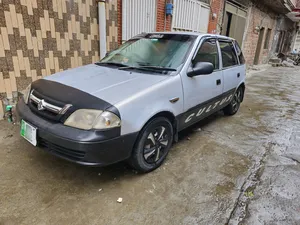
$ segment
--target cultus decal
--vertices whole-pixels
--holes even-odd
[[[196,118],[206,114],[215,109],[218,107],[219,107],[232,100],[233,94],[229,95],[231,96],[226,97],[223,99],[213,103],[207,106],[200,108],[198,112],[197,113],[193,113],[189,115],[185,121],[185,123],[189,123],[190,121],[196,117]]]

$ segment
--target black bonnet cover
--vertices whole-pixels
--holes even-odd
[[[53,81],[45,80],[46,79],[41,79],[32,83],[32,88],[41,96],[50,103],[59,105],[64,104],[71,104],[73,107],[66,113],[69,115],[78,109],[91,109],[104,110],[112,112],[120,117],[120,114],[117,108],[102,99],[101,99],[90,94],[75,88]]]

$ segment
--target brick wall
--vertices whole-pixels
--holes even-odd
[[[272,42],[273,42],[276,24],[276,14],[260,5],[256,4],[257,5],[251,5],[248,10],[248,26],[246,29],[245,39],[243,43],[243,50],[247,64],[249,65],[253,65],[255,56],[257,43],[258,43],[259,33],[255,31],[255,27],[259,26],[265,28],[264,36],[263,38],[260,56],[259,59],[259,64],[267,63],[269,58],[269,52],[272,46]],[[272,29],[270,39],[270,43],[268,49],[264,49],[264,45],[268,28]]]
[[[157,0],[157,16],[156,31],[158,32],[167,31],[171,31],[171,22],[172,18],[171,16],[167,16],[167,18],[165,18],[165,7],[167,0]],[[166,23],[166,27],[165,24],[165,22]],[[166,19],[166,22],[165,21]]]
[[[118,0],[117,6],[118,20],[118,45],[121,45],[122,43],[122,0]]]
[[[0,0],[0,96],[11,98],[19,91],[23,90],[29,83],[47,75],[70,68],[90,63],[99,60],[98,19],[97,5],[96,0],[80,0],[76,1],[70,0]]]
[[[208,29],[208,33],[216,34],[220,34],[222,26],[223,17],[224,3],[225,0],[211,0],[211,10],[209,22]],[[216,18],[213,18],[213,14],[216,14]]]

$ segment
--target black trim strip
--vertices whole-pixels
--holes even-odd
[[[196,123],[214,113],[220,110],[228,105],[236,90],[236,88],[234,88],[220,95],[200,104],[195,106],[191,108],[185,112],[177,116],[176,117],[176,118],[178,122],[178,131],[180,131]]]

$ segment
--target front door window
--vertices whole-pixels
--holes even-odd
[[[193,62],[194,65],[199,62],[209,62],[213,64],[215,70],[218,70],[219,68],[219,61],[218,48],[215,39],[212,39],[205,41],[200,48]]]

